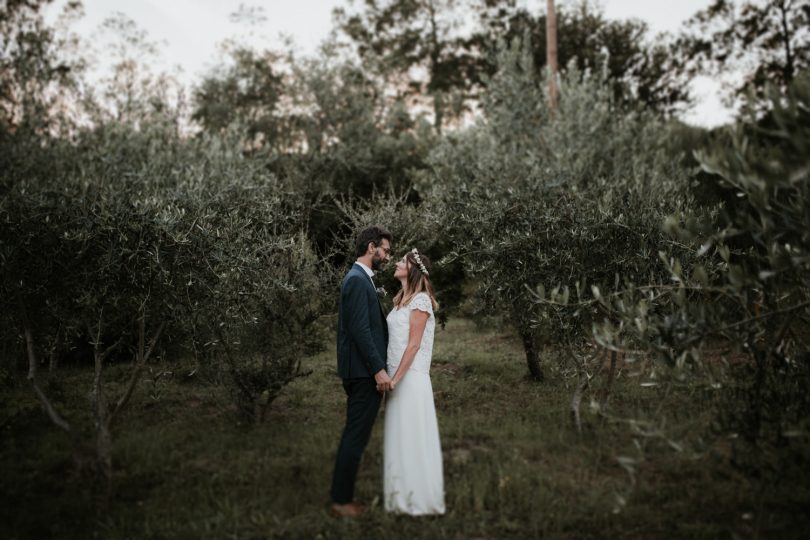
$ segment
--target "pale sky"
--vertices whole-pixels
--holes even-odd
[[[158,42],[166,66],[180,66],[185,82],[197,81],[205,71],[217,63],[219,46],[225,39],[236,38],[259,47],[280,48],[282,34],[291,37],[303,53],[313,53],[332,28],[331,14],[334,7],[349,5],[347,0],[83,0],[85,16],[71,26],[74,30],[90,40],[98,40],[98,30],[102,22],[116,12],[122,12],[148,33],[149,39]],[[681,24],[697,11],[708,6],[711,0],[600,0],[606,16],[613,19],[637,18],[647,22],[652,32],[677,32]],[[694,82],[693,90],[697,103],[683,118],[686,122],[709,127],[729,121],[731,114],[718,97],[719,84],[707,77]],[[266,20],[251,28],[230,21],[229,15],[239,9],[240,5],[262,7]],[[522,4],[530,9],[544,10],[546,0],[522,0]],[[61,10],[66,0],[58,0],[48,11],[52,17]]]

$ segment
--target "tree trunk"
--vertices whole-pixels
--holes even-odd
[[[606,405],[608,401],[613,382],[615,377],[615,373],[618,353],[615,351],[610,351],[610,365],[608,373],[607,380],[603,389],[601,399],[600,401],[602,406]]]
[[[145,316],[141,314],[139,322],[138,347],[136,353],[136,357],[128,383],[124,392],[115,405],[110,415],[110,425],[118,414],[127,404],[133,393],[136,386],[140,379],[140,375],[155,347],[160,337],[165,326],[165,321],[161,323],[150,341],[148,348],[146,348],[145,341]],[[104,353],[105,356],[120,343],[120,340]]]
[[[746,437],[751,444],[756,444],[760,437],[762,421],[762,398],[764,387],[766,383],[767,357],[767,352],[761,349],[753,342],[748,342],[749,350],[753,351],[753,357],[755,361],[755,372],[753,394],[750,399],[750,406],[751,417],[749,431]]]
[[[108,404],[103,389],[103,381],[102,376],[105,356],[109,353],[111,349],[102,352],[100,348],[101,342],[102,320],[100,316],[94,344],[94,373],[93,390],[95,434],[95,449],[96,453],[95,460],[96,484],[96,508],[99,516],[103,514],[109,506],[112,492],[112,444],[110,430],[110,418]]]
[[[435,125],[436,133],[441,136],[442,130],[443,118],[444,114],[443,114],[445,105],[444,102],[444,97],[442,93],[434,91],[433,96],[434,105]]]
[[[255,398],[254,405],[253,419],[256,425],[260,425],[264,423],[265,415],[267,407],[266,406],[266,402],[262,404],[262,396],[261,394]]]
[[[121,344],[121,338],[102,352],[101,348],[102,320],[100,316],[94,341],[95,373],[93,388],[95,424],[95,451],[97,487],[96,498],[97,510],[100,515],[108,509],[113,491],[113,470],[111,426],[118,415],[129,401],[140,378],[140,374],[156,345],[165,326],[165,322],[160,324],[147,348],[145,341],[145,317],[142,313],[138,321],[139,325],[138,344],[135,361],[126,387],[122,395],[111,408],[104,391],[102,378],[105,358]]]
[[[554,0],[547,0],[546,34],[547,40],[547,64],[549,72],[549,108],[552,114],[556,110],[558,98],[557,80],[558,66],[557,35],[557,27]]]
[[[585,369],[581,369],[578,383],[570,403],[570,412],[572,421],[576,428],[578,433],[582,434],[582,426],[580,412],[581,403],[584,392],[588,385],[590,380]]]
[[[49,361],[49,373],[51,374],[55,372],[58,367],[59,358],[61,354],[62,348],[62,326],[60,325],[57,331],[54,344],[50,352]]]
[[[434,82],[437,78],[440,63],[441,47],[439,42],[435,7],[432,2],[428,2],[427,6],[429,13],[431,43],[430,58],[430,80],[429,85],[433,86],[433,90],[431,93],[433,97],[434,119],[435,128],[437,134],[441,135],[442,131],[444,105],[443,94],[435,89]]]
[[[104,515],[109,508],[113,492],[113,472],[112,449],[112,438],[109,425],[106,422],[96,426],[95,464],[96,480],[97,484],[96,493],[96,508],[99,516]]]
[[[22,299],[18,299],[25,339],[29,370],[28,371],[27,378],[38,399],[52,422],[71,436],[71,441],[75,443],[75,434],[70,424],[64,419],[58,413],[38,384],[37,379],[38,358],[36,357],[36,353],[32,328],[27,312],[26,306]],[[74,443],[74,449],[77,447]]]
[[[601,353],[593,357],[589,357],[587,354],[581,358],[577,356],[570,347],[568,353],[577,371],[578,379],[577,385],[569,405],[571,419],[578,433],[582,434],[582,424],[580,412],[581,404],[583,398],[586,391],[590,385],[590,381],[596,377],[605,368],[602,362]],[[612,384],[613,376],[612,374],[616,364],[616,354],[611,355],[611,375],[609,375],[608,386]],[[589,374],[589,368],[595,368],[592,374]]]
[[[794,77],[794,67],[793,52],[791,48],[791,35],[788,20],[787,20],[790,7],[786,1],[782,0],[779,4],[780,15],[782,30],[782,38],[785,54],[785,67],[783,71],[783,75],[786,85],[790,85]]]
[[[544,381],[544,375],[540,366],[537,340],[534,331],[529,328],[521,328],[519,331],[526,357],[527,365],[531,378],[536,381],[540,382]]]

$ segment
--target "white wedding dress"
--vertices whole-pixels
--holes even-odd
[[[392,310],[387,317],[389,336],[387,359],[389,376],[394,376],[408,342],[411,310],[416,309],[429,313],[429,317],[422,339],[421,345],[411,366],[394,390],[387,395],[385,407],[384,438],[384,504],[386,511],[414,515],[443,514],[445,510],[442,456],[431,382],[429,374],[435,329],[435,318],[429,296],[425,293],[417,293],[407,306]]]

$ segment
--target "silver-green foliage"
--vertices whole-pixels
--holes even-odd
[[[525,48],[516,43],[499,51],[498,71],[488,83],[483,118],[471,128],[446,138],[429,156],[430,171],[416,178],[420,191],[443,202],[444,231],[453,239],[449,258],[461,258],[469,275],[477,280],[481,310],[510,312],[530,355],[539,328],[546,337],[567,342],[588,333],[591,313],[578,305],[591,299],[591,285],[612,288],[621,282],[647,281],[651,273],[661,271],[654,257],[663,241],[659,225],[667,214],[690,203],[686,188],[689,174],[667,150],[665,143],[668,125],[642,110],[625,110],[615,103],[602,73],[580,73],[572,66],[561,77],[560,107],[552,113],[547,106],[544,81],[533,72],[531,59]],[[541,300],[550,300],[545,292],[556,291],[551,300],[536,303],[528,290],[538,288]]]
[[[745,468],[752,467],[765,481],[794,476],[809,456],[807,441],[810,413],[810,346],[807,338],[810,309],[810,133],[810,79],[806,73],[797,79],[786,95],[772,93],[769,118],[760,119],[753,116],[736,127],[730,144],[719,144],[699,156],[704,169],[717,175],[722,189],[733,197],[709,219],[692,213],[674,214],[665,225],[675,239],[692,247],[698,257],[686,262],[668,250],[659,253],[669,270],[667,278],[629,289],[600,303],[619,323],[596,325],[596,338],[612,347],[635,350],[651,355],[680,381],[709,389],[715,403],[720,433],[734,436],[734,461]],[[719,346],[727,351],[722,355],[710,352]]]
[[[300,373],[300,359],[320,345],[320,336],[314,330],[326,298],[321,293],[329,278],[306,238],[307,206],[304,200],[269,173],[261,162],[243,157],[236,141],[217,136],[184,141],[160,123],[135,129],[124,125],[104,125],[80,135],[76,144],[55,140],[27,159],[11,160],[3,176],[2,223],[2,290],[11,307],[4,311],[4,327],[21,331],[27,325],[37,337],[35,347],[42,352],[55,343],[79,344],[99,333],[107,346],[121,340],[124,358],[137,341],[138,321],[144,319],[147,334],[164,327],[175,353],[191,349],[199,360],[227,365],[225,382],[234,387],[238,408],[252,416],[257,399],[270,402],[284,384]],[[11,155],[16,151],[13,137],[5,147]]]

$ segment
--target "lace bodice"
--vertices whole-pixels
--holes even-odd
[[[399,308],[395,308],[387,315],[387,321],[389,333],[389,340],[387,352],[387,361],[389,374],[393,376],[399,365],[408,342],[410,327],[410,314],[414,308],[428,313],[429,317],[422,338],[421,344],[410,370],[418,372],[429,373],[431,361],[435,329],[435,318],[430,298],[427,293],[422,292],[415,295],[408,304]]]

